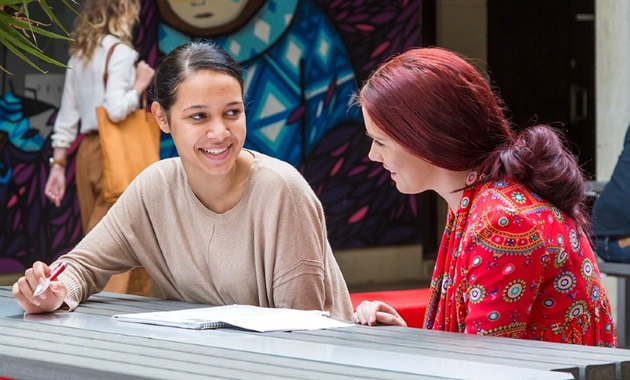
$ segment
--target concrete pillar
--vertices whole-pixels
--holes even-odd
[[[630,121],[630,21],[630,2],[614,0],[596,0],[596,110],[597,146],[597,180],[604,181],[609,179],[621,150],[624,137]]]

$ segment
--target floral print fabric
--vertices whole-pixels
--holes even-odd
[[[424,322],[425,328],[430,329],[588,345],[617,346],[609,301],[602,285],[596,260],[588,238],[577,231],[574,221],[558,209],[522,185],[504,180],[472,186],[464,191],[457,213],[449,212],[446,228],[440,245],[431,286],[430,300]]]

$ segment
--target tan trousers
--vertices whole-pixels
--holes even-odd
[[[103,167],[100,141],[97,133],[85,135],[81,142],[77,153],[76,176],[76,184],[79,202],[83,230],[86,235],[105,215],[113,204],[105,202],[102,189],[103,179]],[[103,290],[113,292],[135,294],[147,296],[153,296],[153,281],[144,268],[139,267],[127,272],[113,276]]]

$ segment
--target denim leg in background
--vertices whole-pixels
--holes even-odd
[[[607,262],[630,263],[630,245],[622,248],[619,244],[619,240],[610,240],[609,237],[604,237],[600,238],[596,238],[595,243],[596,252],[598,256],[602,259]]]

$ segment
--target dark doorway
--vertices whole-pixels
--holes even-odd
[[[508,115],[513,123],[520,128],[535,124],[550,124],[563,130],[573,152],[579,156],[579,161],[589,178],[595,175],[596,132],[595,127],[595,0],[488,0],[488,69],[492,81],[499,91],[510,111]]]

